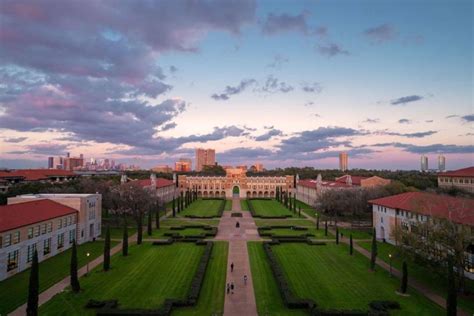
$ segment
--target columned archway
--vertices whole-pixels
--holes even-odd
[[[232,190],[232,195],[234,198],[239,197],[240,197],[240,188],[238,186],[234,186]]]

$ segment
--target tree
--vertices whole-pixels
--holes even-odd
[[[403,261],[402,270],[402,276],[400,290],[401,293],[405,294],[407,290],[408,278],[408,274],[406,261]]]
[[[317,230],[319,230],[320,218],[319,214],[317,214],[316,222],[316,226]]]
[[[336,227],[336,243],[338,246],[339,242],[339,231],[337,225]]]
[[[373,235],[372,241],[371,254],[370,267],[373,272],[375,269],[376,260],[377,254],[377,249],[376,234],[375,227],[373,230],[372,237]]]
[[[328,236],[328,228],[327,219],[325,222],[325,236]]]
[[[143,214],[137,214],[137,245],[139,245],[142,243],[143,237]]]
[[[103,267],[104,271],[108,271],[110,268],[110,229],[109,225],[107,225],[106,230],[106,234],[104,246],[104,254]]]
[[[32,264],[30,273],[29,284],[29,288],[27,306],[27,316],[34,316],[38,315],[38,307],[39,285],[39,272],[38,255],[36,249],[35,249],[32,260]]]
[[[155,218],[156,216],[155,221],[156,229],[160,229],[160,212],[163,208],[162,203],[161,201],[158,206],[158,208],[155,213]],[[165,210],[165,215],[166,213],[166,208]]]
[[[275,198],[278,202],[279,200],[279,188],[277,185],[275,193]]]
[[[128,256],[128,230],[126,218],[124,216],[123,232],[122,249],[122,255],[124,256]]]
[[[172,216],[175,217],[176,215],[176,200],[173,196],[172,205]]]
[[[70,284],[73,292],[78,293],[80,290],[80,285],[78,277],[78,266],[77,251],[76,242],[77,241],[73,240],[72,250],[71,254],[70,271]]]
[[[147,228],[147,232],[148,236],[151,236],[152,234],[152,212],[151,207],[148,212]]]
[[[294,197],[293,200],[293,211],[296,212],[296,197]],[[301,211],[301,206],[299,206],[299,210]]]
[[[453,258],[451,257],[449,258],[448,259],[448,269],[447,273],[448,279],[448,289],[446,305],[447,313],[448,316],[456,316],[457,310],[457,293],[455,277],[454,271]]]
[[[349,251],[351,256],[353,255],[353,238],[351,233],[350,236],[350,247]]]

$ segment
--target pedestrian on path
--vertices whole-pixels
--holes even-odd
[[[233,272],[234,267],[234,263],[232,262],[230,266],[231,268],[231,272]]]
[[[229,294],[230,290],[230,285],[231,284],[227,283],[227,294]]]
[[[243,280],[244,278],[244,285],[248,284],[247,283],[247,275],[244,275]]]
[[[230,286],[231,290],[231,294],[234,294],[234,284],[232,281]]]

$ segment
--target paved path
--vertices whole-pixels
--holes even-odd
[[[241,211],[240,203],[240,199],[234,198],[232,206],[232,211],[225,211],[220,221],[218,229],[218,233],[215,240],[225,240],[229,241],[228,264],[226,283],[234,282],[234,294],[226,294],[225,300],[224,311],[225,316],[257,316],[257,311],[247,246],[247,240],[260,240],[256,225],[249,211]],[[244,217],[231,217],[231,212],[241,212]],[[247,284],[245,285],[243,279],[243,275],[247,275]],[[230,264],[234,262],[234,269],[231,273]],[[240,224],[240,228],[236,228],[237,220]]]

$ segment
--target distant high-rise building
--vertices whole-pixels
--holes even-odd
[[[63,158],[61,157],[48,157],[48,169],[64,169],[63,166]]]
[[[54,168],[53,165],[54,161],[54,157],[48,157],[48,169],[52,169]]]
[[[446,160],[445,156],[441,155],[439,155],[438,158],[438,169],[440,172],[445,171],[446,165]]]
[[[199,172],[203,170],[203,166],[210,166],[215,165],[215,150],[213,149],[207,149],[197,148],[196,150],[196,154],[195,161],[196,159],[195,166],[195,170]]]
[[[187,158],[182,158],[178,160],[180,161],[175,162],[175,171],[182,172],[188,172],[192,171],[192,160]]]
[[[347,152],[341,152],[339,155],[339,169],[344,172],[348,170],[348,156]]]
[[[428,157],[427,157],[424,155],[422,155],[421,158],[421,165],[420,170],[423,172],[428,171]]]
[[[262,172],[264,168],[263,165],[264,164],[259,163],[255,163],[254,165],[256,173],[257,172]]]
[[[154,166],[151,170],[154,172],[159,173],[172,173],[173,171],[173,169],[167,165],[160,165],[155,167]]]
[[[84,158],[70,157],[69,152],[67,157],[63,159],[63,169],[71,171],[82,168],[84,165]]]

